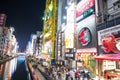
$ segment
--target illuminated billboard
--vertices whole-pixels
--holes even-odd
[[[74,48],[74,33],[75,19],[75,3],[73,3],[68,7],[67,12],[67,25],[65,29],[65,47],[68,48]]]
[[[89,28],[85,27],[81,29],[78,35],[78,39],[80,43],[82,46],[86,46],[90,43],[92,39],[91,36],[91,32]]]
[[[75,21],[75,4],[73,3],[72,2],[71,6],[68,7],[67,12],[67,24],[66,29],[67,33],[74,33],[74,29]]]
[[[51,49],[52,52],[52,41],[50,40],[48,41],[44,44],[44,53],[48,53],[46,54],[50,53],[48,51]]]
[[[4,27],[5,26],[6,16],[5,14],[0,14],[0,27]]]
[[[77,35],[78,39],[79,47],[82,47],[80,48],[85,47],[90,47],[88,48],[93,47],[95,47],[96,43],[96,32],[95,19],[95,15],[94,14],[86,18],[78,23],[77,22],[76,30],[78,37]]]
[[[100,53],[112,53],[112,54],[116,53],[120,53],[120,25],[116,25],[118,26],[115,26],[108,28],[98,31],[98,44]]]
[[[94,4],[94,0],[82,0],[77,4],[76,9],[76,17],[80,16],[80,15],[84,13],[82,12],[86,12],[85,11],[93,6],[94,6],[95,2]]]

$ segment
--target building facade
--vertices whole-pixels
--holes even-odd
[[[119,44],[120,38],[119,40],[120,36],[120,0],[96,0],[96,23],[97,27],[96,28],[97,32],[98,46],[98,56],[95,58],[98,62],[98,67],[97,67],[99,76],[103,76],[106,71],[112,79],[112,76],[115,76],[117,79],[120,75],[118,75],[120,72],[117,70],[120,70],[120,62],[119,64],[120,56]],[[113,74],[109,73],[112,72]],[[117,75],[112,75],[115,74]],[[107,76],[106,78],[108,78]],[[114,77],[113,78],[114,80]]]
[[[6,19],[6,14],[0,13],[0,55],[4,54],[3,53],[4,45],[4,38],[3,27],[5,27]]]
[[[54,64],[55,62],[55,43],[56,37],[55,39],[56,34],[56,30],[57,18],[57,1],[55,0],[46,0],[46,5],[44,14],[44,18],[43,21],[44,19],[43,33],[42,48],[42,52],[46,57],[46,55],[50,56],[50,60],[49,60],[51,64]]]

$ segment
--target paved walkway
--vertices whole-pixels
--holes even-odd
[[[43,66],[39,65],[38,66],[38,70],[43,74],[46,79],[47,80],[54,80],[45,72],[45,68]]]
[[[35,69],[35,70],[37,74],[38,75],[39,75],[40,80],[47,80],[45,78],[38,69]]]
[[[49,77],[50,76],[45,73],[45,68],[40,65],[39,65],[36,67],[34,62],[30,62],[28,63],[30,68],[31,68],[31,70],[33,73],[33,76],[36,75],[38,76],[35,76],[39,78],[35,80],[53,80]],[[36,71],[34,72],[32,71]]]

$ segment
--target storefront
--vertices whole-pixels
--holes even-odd
[[[118,25],[108,28],[98,31],[98,51],[99,55],[95,57],[95,60],[98,61],[98,73],[99,71],[98,75],[99,73],[101,77],[102,76],[106,73],[110,75],[108,76],[113,79],[116,78],[120,77],[118,76],[120,75],[113,75],[112,73],[116,74],[120,74],[119,72],[120,68],[120,25]],[[109,78],[107,77],[103,76],[106,78]]]
[[[76,68],[75,55],[76,54],[70,53],[65,53],[65,57],[66,59],[65,64],[66,62],[65,66],[67,66],[69,68]]]
[[[95,13],[95,8],[94,4],[95,6],[94,0],[81,0],[77,2],[76,9],[76,32],[77,36],[75,37],[76,39],[76,43],[77,51],[75,55],[76,65],[78,68],[85,67],[91,72],[91,73],[96,74],[95,67],[96,69],[96,63],[94,59],[94,57],[97,53],[96,44],[97,44],[96,39],[96,29],[95,16],[94,11]]]
[[[50,66],[51,63],[50,56],[49,54],[41,54],[38,56],[36,57],[41,61],[39,62],[43,64],[44,63],[48,65],[46,66]]]
[[[101,74],[100,72],[101,76],[102,76],[107,79],[112,78],[110,79],[119,78],[120,80],[120,54],[102,54],[100,55],[96,57],[95,56],[95,60],[99,60],[100,63],[101,61],[101,65],[99,64],[100,68],[101,72],[100,70]]]
[[[79,68],[83,67],[84,66],[91,72],[94,74],[96,73],[95,69],[96,67],[96,63],[94,59],[95,56],[97,51],[96,48],[85,48],[83,49],[78,49],[75,55],[76,64],[78,65],[75,65]]]

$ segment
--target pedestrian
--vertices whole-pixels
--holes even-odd
[[[57,71],[55,70],[53,74],[54,74],[53,78],[55,79],[53,80],[56,80],[57,76]]]
[[[70,71],[67,67],[66,70],[66,80],[69,80],[70,75],[69,71]]]
[[[75,73],[72,68],[69,73],[70,73],[70,76],[71,80],[75,80]]]
[[[53,73],[52,67],[50,67],[50,77],[52,77],[52,71]]]
[[[62,75],[63,79],[61,80],[66,80],[66,70],[64,66]]]

